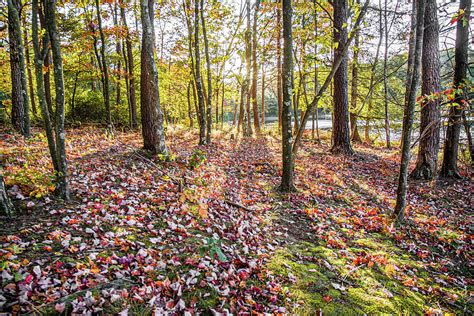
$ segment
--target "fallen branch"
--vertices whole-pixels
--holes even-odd
[[[255,210],[248,208],[247,207],[232,201],[225,199],[224,201],[225,203],[235,207],[240,208],[247,211],[251,212],[255,211]]]

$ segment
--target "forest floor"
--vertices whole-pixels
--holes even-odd
[[[196,135],[189,130],[176,128],[167,132],[172,155],[170,160],[150,156],[140,149],[142,139],[138,133],[117,133],[112,140],[99,129],[84,127],[67,131],[67,142],[72,200],[65,203],[52,198],[53,184],[45,137],[37,130],[31,139],[24,141],[20,136],[2,133],[0,150],[7,186],[20,212],[14,219],[1,218],[0,235],[0,311],[19,313],[36,312],[47,314],[92,312],[142,314],[169,312],[173,314],[250,313],[350,315],[391,313],[396,314],[446,313],[473,314],[472,235],[473,183],[471,174],[463,173],[468,179],[454,182],[412,182],[409,189],[408,222],[401,227],[393,227],[389,215],[394,205],[398,165],[398,151],[355,145],[357,154],[349,158],[331,155],[327,138],[321,144],[305,140],[296,163],[297,192],[285,196],[278,193],[281,151],[278,138],[269,134],[258,139],[230,139],[229,134],[216,135],[211,145],[196,146]]]

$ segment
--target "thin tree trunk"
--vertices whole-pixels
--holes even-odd
[[[207,99],[207,105],[206,114],[207,124],[206,129],[207,127],[206,134],[206,143],[211,143],[212,115],[212,77],[211,64],[209,52],[209,47],[208,43],[206,26],[205,22],[204,13],[204,0],[201,0],[201,19],[203,31],[203,36],[205,49],[205,53],[207,70],[207,92],[208,90]]]
[[[121,60],[120,58],[122,50],[121,46],[120,37],[120,33],[118,30],[115,35],[116,37],[116,51],[118,58],[116,69],[117,82],[116,85],[116,97],[115,102],[116,106],[118,106],[122,103],[121,98]],[[118,14],[118,1],[115,1],[114,6],[114,13],[113,17],[114,25],[117,30],[119,29]]]
[[[52,60],[51,62],[51,52],[52,51],[48,50],[46,56],[44,56],[44,64],[43,62],[44,68],[44,75],[43,73],[44,81],[45,95],[49,113],[52,118],[54,117],[54,113],[53,109],[51,91],[51,79],[50,77]],[[41,29],[44,29],[46,32],[46,25],[43,11],[42,10],[38,10],[39,18]],[[43,9],[44,11],[44,6]]]
[[[406,200],[408,181],[408,170],[410,159],[411,136],[417,92],[420,79],[421,56],[424,28],[424,22],[425,0],[419,0],[417,10],[417,20],[414,51],[414,60],[411,84],[408,101],[405,107],[403,122],[402,143],[402,152],[397,191],[397,196],[395,209],[393,215],[398,222],[403,221],[406,204]]]
[[[350,115],[351,137],[352,142],[361,142],[361,138],[359,134],[357,123],[358,116],[357,113],[358,84],[358,80],[359,80],[358,76],[359,58],[359,28],[355,32],[353,56],[352,72],[351,91],[351,108]],[[356,3],[360,5],[360,0],[357,0]]]
[[[347,52],[344,52],[344,47],[347,41],[347,27],[343,25],[346,23],[348,4],[347,0],[334,1],[334,39],[335,43],[338,43],[334,56],[335,60],[341,59],[340,65],[334,76],[334,115],[332,139],[333,144],[331,150],[334,153],[338,153],[352,155],[353,151],[350,141],[349,116],[348,93],[348,71]]]
[[[206,143],[206,122],[205,109],[203,89],[200,66],[201,64],[199,45],[199,1],[195,0],[195,9],[194,13],[195,19],[194,30],[195,42],[194,40],[195,50],[195,77],[198,99],[198,103],[199,113],[198,117],[199,121],[199,144],[202,145]]]
[[[31,99],[31,106],[32,112],[35,117],[37,116],[37,109],[35,99],[34,86],[33,81],[33,77],[31,68],[30,53],[28,41],[28,32],[26,26],[24,29],[24,44],[26,60],[26,66],[28,77],[29,95]],[[26,20],[24,23],[26,24]]]
[[[265,125],[265,73],[264,64],[262,61],[262,73],[261,92],[261,124],[263,128]]]
[[[244,120],[246,127],[243,131],[243,136],[249,136],[253,134],[251,120],[251,90],[251,81],[250,83],[251,75],[251,56],[252,52],[251,33],[251,24],[250,13],[251,9],[250,4],[250,0],[246,0],[246,14],[247,26],[245,34],[245,62],[246,66],[245,89],[245,94],[246,98],[245,107]]]
[[[45,129],[49,150],[54,170],[57,174],[59,171],[59,166],[56,154],[56,145],[53,128],[51,120],[51,114],[49,111],[45,90],[45,78],[43,75],[43,69],[45,57],[48,55],[49,49],[49,36],[47,31],[44,35],[43,38],[42,48],[40,48],[39,40],[38,17],[39,10],[38,5],[38,0],[32,0],[32,37],[34,53],[34,58],[37,94],[43,120],[43,124]]]
[[[138,126],[137,113],[137,106],[135,88],[134,65],[132,43],[130,36],[130,31],[127,25],[124,7],[122,5],[121,12],[122,22],[126,29],[126,35],[125,40],[126,44],[128,69],[129,94],[130,101],[131,123],[131,128],[135,130]]]
[[[451,178],[461,178],[457,165],[460,128],[461,130],[462,109],[459,104],[468,103],[467,91],[464,92],[455,94],[455,104],[449,108],[448,126],[446,133],[446,138],[444,146],[442,166],[440,172],[440,177]],[[455,64],[453,84],[453,88],[458,89],[466,80],[468,65],[469,29],[470,16],[472,0],[460,0],[460,9],[464,10],[464,16],[457,21],[456,31]]]
[[[100,57],[101,57],[99,61],[102,74],[103,78],[103,87],[104,101],[106,113],[106,120],[107,130],[112,133],[112,123],[110,103],[109,82],[108,70],[105,53],[106,45],[105,37],[102,26],[102,21],[99,3],[99,0],[95,0],[97,18],[98,22],[98,26],[101,42]]]
[[[316,129],[317,140],[319,144],[320,141],[319,128],[319,121],[318,100],[312,113],[312,139],[314,139],[314,134]],[[314,88],[315,96],[318,94],[319,86],[318,76],[319,72],[317,59],[315,57],[314,62]],[[312,3],[314,4],[314,17],[315,29],[314,27],[315,38],[318,38],[318,21],[317,4],[316,0]],[[319,42],[315,41],[314,51],[316,57],[318,53],[318,43]]]
[[[292,104],[292,82],[291,84],[292,75],[293,61],[292,56],[293,52],[292,47],[292,15],[293,11],[292,9],[291,0],[283,0],[283,37],[284,41],[283,52],[283,68],[282,66],[283,92],[282,121],[282,163],[283,161],[282,177],[280,186],[280,190],[284,192],[289,192],[295,190],[294,183],[294,162],[292,148],[291,108]]]
[[[65,142],[65,131],[64,127],[65,113],[65,104],[63,72],[62,58],[60,48],[60,41],[56,21],[56,0],[45,0],[45,18],[50,40],[54,68],[54,75],[56,91],[55,95],[56,112],[55,116],[56,122],[55,126],[56,136],[56,154],[58,166],[56,190],[56,194],[65,200],[69,200],[69,191]]]
[[[282,84],[282,72],[281,49],[281,10],[282,10],[281,6],[282,0],[278,0],[277,7],[276,31],[277,33],[276,42],[277,64],[277,89],[278,111],[278,123],[279,129],[281,132],[282,124],[282,107],[283,103]]]
[[[155,41],[154,30],[154,0],[140,0],[142,28],[143,30],[142,36],[141,59],[141,75],[140,86],[141,96],[140,100],[141,110],[142,132],[144,143],[144,149],[148,150],[153,153],[164,155],[168,154],[167,148],[165,142],[163,115],[160,104],[158,76],[158,71],[156,67],[154,52]]]
[[[71,116],[74,121],[75,115],[75,99],[77,88],[77,84],[79,72],[76,72],[74,81],[73,92],[71,100]]]
[[[192,82],[191,80],[188,84],[187,89],[187,93],[188,111],[188,115],[190,127],[193,128],[193,119],[191,103],[191,88]]]
[[[384,61],[383,71],[384,81],[384,110],[386,142],[386,147],[391,149],[390,132],[389,108],[388,99],[388,80],[387,76],[388,60],[388,50],[389,46],[388,39],[389,34],[388,33],[388,19],[387,4],[387,0],[384,0],[384,30],[385,34]]]
[[[252,82],[251,95],[253,111],[253,116],[254,128],[257,135],[261,134],[260,126],[257,99],[257,84],[258,74],[257,51],[257,24],[260,0],[256,0],[255,5],[253,25],[252,32]]]

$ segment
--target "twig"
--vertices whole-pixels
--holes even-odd
[[[250,212],[256,211],[255,210],[248,208],[247,207],[232,201],[225,199],[224,201],[225,203],[235,207],[243,209]]]

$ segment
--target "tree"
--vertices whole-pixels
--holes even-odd
[[[164,118],[160,105],[160,101],[158,81],[158,72],[155,61],[154,50],[155,41],[154,30],[154,0],[140,0],[142,29],[141,60],[141,73],[140,88],[141,96],[140,100],[141,110],[142,132],[144,143],[144,148],[155,154],[167,155],[167,148],[165,142],[164,128],[163,124]]]
[[[54,154],[56,162],[56,194],[65,200],[69,200],[69,190],[67,170],[67,163],[65,145],[65,131],[64,127],[65,113],[64,78],[63,77],[63,67],[59,34],[57,29],[56,16],[56,0],[45,0],[45,22],[51,47],[53,62],[53,69],[56,95],[55,102],[56,107],[55,120],[55,137]],[[39,55],[38,34],[38,30],[36,26],[36,30],[33,31],[36,43],[35,55]],[[39,75],[42,71],[41,65],[36,57],[37,69],[37,81],[40,80]],[[42,100],[42,109],[45,109],[45,100]],[[37,0],[32,3],[37,8]],[[39,56],[43,58],[46,54]]]
[[[0,215],[10,217],[13,215],[15,210],[13,205],[10,200],[7,193],[4,181],[3,176],[4,175],[0,174]]]
[[[351,92],[351,107],[350,116],[351,138],[352,142],[361,142],[361,138],[358,131],[357,122],[358,116],[356,112],[357,107],[358,89],[358,82],[359,52],[360,47],[359,46],[359,34],[360,32],[357,28],[355,31],[355,37],[353,51],[352,71]],[[361,2],[358,0],[355,2],[358,4]]]
[[[388,77],[387,73],[388,67],[388,60],[389,38],[388,13],[387,4],[387,0],[384,0],[384,14],[383,12],[384,19],[384,36],[385,41],[384,52],[383,73],[384,93],[384,122],[386,138],[386,146],[389,150],[391,148],[390,133],[390,121],[389,114],[388,91]],[[379,0],[380,7],[381,9],[381,3]],[[380,32],[382,35],[382,29]]]
[[[283,104],[282,85],[282,69],[281,46],[281,10],[282,10],[281,6],[282,0],[277,0],[277,9],[276,27],[275,29],[277,33],[276,40],[277,67],[277,88],[278,110],[278,124],[280,131],[282,127],[282,108]]]
[[[245,87],[245,105],[244,122],[245,126],[243,132],[244,136],[249,136],[253,133],[251,125],[251,113],[250,109],[251,97],[250,85],[251,71],[251,56],[252,52],[251,33],[251,29],[250,10],[251,12],[250,4],[250,0],[246,0],[246,14],[247,26],[245,34],[245,56],[246,74],[244,83]]]
[[[457,166],[459,138],[462,114],[462,105],[467,104],[466,87],[466,78],[468,66],[469,29],[472,0],[460,0],[459,15],[463,9],[462,17],[458,17],[456,28],[455,62],[454,69],[453,88],[456,89],[455,97],[449,110],[448,123],[446,134],[446,138],[444,146],[442,166],[440,172],[440,177],[451,178],[461,178]]]
[[[293,178],[294,170],[294,159],[292,149],[293,141],[292,136],[291,119],[292,97],[292,71],[293,65],[292,52],[292,15],[293,11],[292,7],[291,0],[283,0],[283,49],[282,86],[283,93],[282,116],[282,157],[283,167],[280,188],[281,192],[289,192],[295,190]]]
[[[12,85],[12,109],[11,120],[14,128],[26,137],[30,137],[30,126],[29,107],[28,90],[25,65],[24,48],[22,38],[20,19],[20,15],[21,1],[17,0],[7,0],[8,10],[8,27],[10,50],[11,83]]]
[[[412,128],[414,117],[414,113],[418,88],[420,79],[421,56],[424,28],[424,24],[425,0],[419,0],[416,8],[417,12],[416,23],[415,44],[413,52],[414,56],[411,84],[408,94],[409,96],[405,105],[405,110],[403,120],[402,143],[402,152],[399,175],[398,181],[396,205],[393,215],[399,223],[404,219],[404,212],[406,205],[406,198],[408,182],[408,170],[410,159],[410,152]]]
[[[334,76],[334,114],[332,140],[332,145],[331,152],[352,155],[353,151],[350,141],[349,116],[348,97],[348,69],[347,54],[344,50],[347,40],[347,19],[346,15],[348,7],[347,0],[333,1],[334,11],[334,41],[337,45],[334,56],[335,60],[341,59],[341,62]]]
[[[421,104],[420,129],[420,138],[416,166],[410,176],[416,179],[432,180],[436,175],[439,148],[440,130],[440,101],[437,99],[427,100]],[[424,20],[425,29],[423,38],[422,59],[422,95],[432,95],[440,91],[440,75],[439,48],[438,44],[439,34],[439,26],[437,16],[437,9],[436,0],[426,0],[426,4]]]
[[[260,126],[258,109],[257,98],[257,84],[258,74],[257,51],[257,24],[259,8],[260,4],[260,0],[256,0],[255,4],[254,17],[252,31],[252,79],[251,96],[253,113],[254,127],[256,134],[260,134]]]
[[[212,79],[211,64],[209,52],[209,47],[206,27],[204,15],[203,10],[204,12],[204,0],[201,0],[201,19],[203,31],[203,37],[204,41],[206,62],[207,70],[207,99],[206,118],[207,122],[206,127],[207,128],[206,133],[206,143],[211,143],[212,114]],[[198,21],[195,22],[198,23]]]
[[[204,96],[201,75],[201,64],[199,44],[199,0],[195,0],[194,21],[194,38],[195,64],[195,68],[194,72],[195,76],[195,81],[198,98],[198,111],[199,133],[199,144],[202,145],[206,143],[206,121],[204,100]]]
[[[100,57],[98,60],[100,67],[102,75],[103,91],[104,101],[106,113],[106,118],[107,130],[112,133],[112,124],[110,104],[109,80],[108,69],[105,52],[106,46],[105,36],[103,30],[102,23],[102,19],[100,9],[99,0],[95,0],[97,18],[98,22],[98,28],[100,36],[101,42]]]
[[[130,106],[130,114],[131,120],[130,124],[132,129],[136,129],[138,127],[137,118],[137,112],[136,97],[135,88],[134,65],[132,43],[130,32],[131,34],[129,27],[128,29],[125,13],[125,9],[123,3],[120,8],[121,12],[121,16],[122,22],[126,30],[125,40],[126,46],[126,52],[127,70],[128,90]]]

